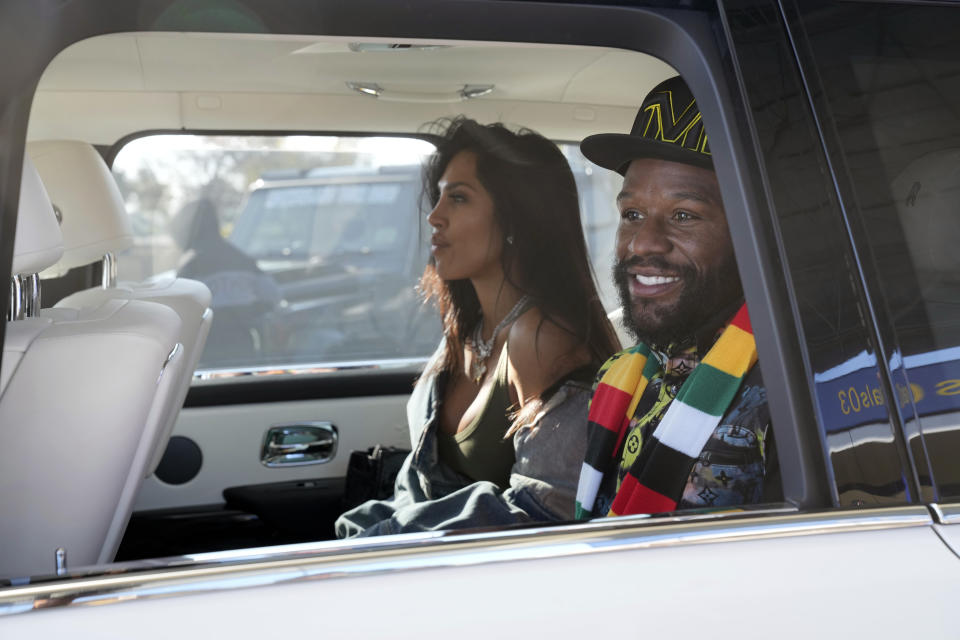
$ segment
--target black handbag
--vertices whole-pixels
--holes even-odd
[[[395,478],[410,450],[398,447],[377,445],[369,449],[352,452],[349,460],[343,499],[344,509],[350,509],[370,499],[386,499],[393,495]]]

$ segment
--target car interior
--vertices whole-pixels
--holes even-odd
[[[594,269],[609,312],[617,312],[609,280],[618,178],[589,164],[575,144],[590,133],[628,130],[645,92],[676,71],[653,56],[598,47],[237,34],[160,33],[108,34],[80,41],[61,52],[43,72],[30,115],[21,218],[45,230],[17,237],[16,258],[43,253],[30,242],[50,243],[58,248],[15,268],[27,300],[8,324],[3,363],[5,405],[29,426],[20,437],[36,436],[36,425],[76,421],[70,437],[46,453],[57,472],[43,481],[26,471],[2,499],[6,509],[35,518],[4,518],[8,538],[24,541],[3,551],[5,576],[50,573],[66,555],[70,566],[331,538],[333,520],[343,509],[343,485],[350,453],[380,445],[410,448],[403,407],[416,375],[436,345],[440,326],[413,290],[425,262],[419,165],[431,150],[431,125],[457,115],[533,129],[560,143],[576,175]],[[238,300],[236,277],[225,286],[222,273],[185,268],[207,255],[229,256],[239,252],[256,265],[254,302]],[[40,375],[86,403],[44,403],[45,412],[23,417],[35,405],[25,389]],[[195,204],[208,201],[215,238],[193,245],[205,225]],[[90,361],[103,368],[78,377],[66,364]],[[58,345],[69,339],[77,344],[75,356]],[[160,382],[140,388],[136,380]]]

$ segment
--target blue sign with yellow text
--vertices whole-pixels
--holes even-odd
[[[865,424],[888,421],[887,401],[882,390],[876,360],[870,355],[863,353],[832,369],[815,375],[816,396],[825,422],[827,432],[834,432]],[[919,417],[960,411],[960,349],[949,349],[905,357],[901,365],[906,372],[907,382],[895,382],[896,401],[906,414],[912,414],[911,402]]]

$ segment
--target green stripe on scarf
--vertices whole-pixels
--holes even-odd
[[[696,374],[697,379],[695,384],[683,384],[675,400],[696,408],[713,416],[720,416],[726,409],[740,385],[742,378],[734,377],[701,362],[694,370],[689,380]]]

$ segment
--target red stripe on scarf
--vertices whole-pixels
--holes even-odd
[[[731,321],[730,324],[734,325],[752,335],[752,327],[746,303],[740,307],[740,308]]]
[[[645,513],[660,513],[674,511],[677,504],[674,500],[654,491],[640,483],[634,475],[627,473],[615,498],[610,511],[618,515]]]
[[[597,387],[592,400],[588,420],[595,423],[612,432],[619,434],[624,424],[630,418],[625,414],[632,398],[631,394],[610,385],[601,382]]]

